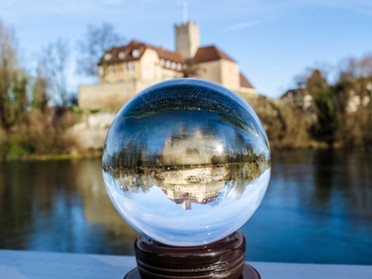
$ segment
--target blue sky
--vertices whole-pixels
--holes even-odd
[[[294,77],[302,73],[309,67],[321,67],[333,72],[341,60],[350,56],[359,57],[372,53],[372,0],[245,0],[188,0],[188,17],[200,25],[202,45],[215,44],[240,63],[240,67],[259,92],[271,97],[277,97],[293,84]],[[117,32],[122,34],[127,40],[134,38],[170,49],[174,49],[173,24],[182,22],[181,0],[138,0],[134,1],[124,0],[28,0],[0,0],[0,18],[15,29],[23,62],[26,67],[32,70],[33,61],[43,47],[59,38],[68,39],[72,48],[76,47],[76,41],[84,35],[87,24],[100,25],[104,20],[114,25]],[[74,58],[72,56],[69,77],[71,89],[76,91],[79,84],[90,82],[75,74],[74,68]]]

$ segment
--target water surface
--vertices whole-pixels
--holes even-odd
[[[260,261],[353,264],[372,264],[372,153],[357,152],[349,153],[338,151],[274,151],[272,158],[272,173],[270,185],[260,208],[242,229],[247,239],[247,260]],[[92,253],[127,255],[133,255],[133,242],[137,235],[119,216],[113,208],[108,198],[103,182],[101,168],[101,160],[91,160],[32,162],[14,162],[0,163],[0,249],[16,249],[61,252]]]

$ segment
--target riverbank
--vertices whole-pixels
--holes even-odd
[[[91,149],[83,150],[75,149],[72,153],[48,154],[33,154],[21,153],[9,154],[5,156],[0,156],[0,162],[11,161],[43,161],[66,160],[75,160],[88,159],[101,158],[103,153],[103,149],[96,149],[98,150]],[[323,142],[310,141],[306,142],[303,142],[300,146],[296,145],[296,146],[285,144],[286,145],[276,144],[271,144],[271,152],[281,151],[300,150],[325,150],[329,149],[338,150],[350,150],[340,145],[336,145],[332,147]],[[365,148],[359,147],[354,149],[356,150],[361,149],[365,150]]]
[[[53,110],[42,112],[27,112],[20,121],[7,131],[0,129],[0,161],[15,160],[42,160],[71,159],[96,157],[100,156],[104,146],[105,137],[117,111],[85,111],[75,108],[58,114]],[[326,149],[357,148],[371,149],[372,145],[369,136],[370,130],[366,129],[359,125],[358,119],[351,115],[347,119],[347,125],[334,130],[330,137],[316,136],[311,132],[316,125],[317,116],[315,112],[310,110],[304,111],[285,101],[260,97],[246,100],[258,115],[268,136],[272,150],[315,149]]]
[[[35,154],[27,155],[16,157],[17,156],[12,157],[8,157],[4,159],[0,159],[0,161],[10,161],[8,162],[15,161],[46,161],[67,160],[75,160],[90,159],[101,158],[102,156],[102,152],[100,151],[92,151],[91,153],[77,154],[49,154],[39,155]]]

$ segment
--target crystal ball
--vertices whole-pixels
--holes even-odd
[[[173,79],[152,86],[139,93],[118,112],[108,132],[103,153],[103,174],[108,194],[115,208],[127,222],[131,226],[140,233],[161,243],[177,246],[194,246],[207,244],[221,239],[238,230],[252,215],[259,205],[266,191],[270,176],[270,150],[268,140],[262,125],[255,112],[242,98],[220,85],[197,79]]]

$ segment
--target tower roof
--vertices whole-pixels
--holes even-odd
[[[239,74],[240,82],[240,86],[244,88],[254,88],[247,78],[246,77],[241,71]]]

